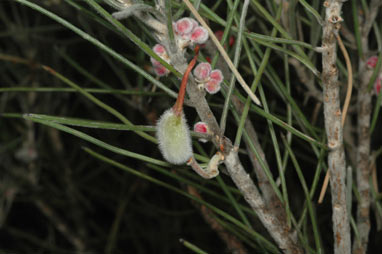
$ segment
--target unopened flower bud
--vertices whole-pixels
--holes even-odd
[[[368,58],[367,62],[367,66],[370,68],[375,68],[378,61],[378,57],[376,56],[370,56],[372,57]]]
[[[205,62],[198,64],[195,68],[193,72],[195,77],[198,81],[203,82],[209,79],[209,77],[211,73],[211,65],[208,63]]]
[[[164,46],[160,44],[156,44],[153,48],[153,51],[160,56],[161,56],[166,53],[166,50]]]
[[[153,48],[153,51],[164,60],[169,63],[170,61],[170,59],[164,46],[160,44],[156,44]]]
[[[195,24],[197,25],[197,22],[194,20],[190,18],[183,18],[176,21],[175,26],[175,32],[181,36],[189,34],[193,31]]]
[[[163,65],[159,64],[160,65],[153,66],[153,69],[155,73],[158,77],[166,76],[169,72],[169,70],[165,67]]]
[[[151,62],[153,66],[153,69],[156,75],[160,77],[167,75],[170,71],[160,63],[160,62],[153,58],[150,58]]]
[[[193,128],[195,132],[206,134],[208,133],[208,127],[206,123],[204,122],[197,122],[194,126],[194,128]],[[205,143],[209,140],[202,138],[197,139],[201,142]]]
[[[207,133],[208,131],[208,127],[206,123],[204,122],[200,122],[202,121],[198,122],[194,125],[194,131],[196,132],[203,133]]]
[[[217,69],[213,70],[210,74],[210,78],[217,81],[218,83],[219,81],[219,85],[224,79],[224,77],[222,73],[219,69]]]
[[[215,94],[220,91],[221,86],[220,85],[221,82],[218,82],[218,81],[214,79],[210,79],[206,84],[205,82],[205,90],[210,94]]]
[[[208,32],[204,27],[200,26],[197,26],[192,32],[190,39],[193,43],[201,44],[205,43],[208,39]]]

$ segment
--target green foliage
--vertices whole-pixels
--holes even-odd
[[[0,128],[1,189],[4,193],[0,210],[0,252],[29,253],[33,250],[54,253],[221,253],[227,250],[226,241],[205,218],[206,208],[210,217],[229,237],[241,243],[249,253],[282,253],[225,171],[225,165],[218,166],[223,174],[211,180],[204,180],[185,165],[174,166],[164,161],[159,151],[155,135],[156,123],[160,115],[174,104],[182,74],[178,68],[160,58],[151,48],[157,41],[157,36],[145,22],[133,16],[135,12],[147,12],[168,27],[172,21],[155,8],[156,1],[139,1],[126,20],[118,21],[111,14],[124,8],[123,1],[113,7],[107,4],[116,1],[30,0],[7,0],[0,7],[0,14],[3,25],[0,29],[0,75],[1,79]],[[240,26],[244,1],[218,1],[193,1],[200,13],[214,31],[223,30],[222,44],[253,92],[259,96],[263,107],[257,107],[241,87],[235,85],[235,80],[212,43],[208,42],[202,50],[200,60],[210,57],[213,68],[222,69],[226,78],[221,93],[206,96],[215,117],[227,136],[238,149],[242,164],[257,185],[261,185],[253,171],[254,161],[260,165],[274,193],[282,203],[289,225],[295,232],[306,253],[332,253],[331,211],[329,194],[321,206],[316,203],[326,166],[326,146],[321,97],[314,92],[321,90],[321,57],[315,50],[320,43],[322,16],[321,1],[288,1],[290,16],[279,1],[250,0],[245,26]],[[362,48],[362,34],[354,29],[354,41],[343,39],[354,64],[371,52],[381,51],[381,19],[377,18],[372,27],[370,51]],[[377,165],[381,165],[380,107],[382,99],[382,92],[373,101],[371,132]],[[195,157],[204,168],[217,149],[211,142],[201,144],[198,138],[216,138],[191,132]],[[360,22],[356,0],[345,6],[343,27],[351,29]],[[166,1],[166,15],[175,19],[190,15],[182,1]],[[170,74],[160,79],[152,72],[150,56],[170,70]],[[186,98],[185,116],[190,126],[201,119]],[[372,201],[376,208],[372,214],[381,220],[382,214],[380,193],[373,189]],[[370,235],[370,250],[379,249],[378,232],[372,231]],[[370,82],[369,91],[381,70],[382,58],[379,53],[379,60]],[[354,122],[356,112],[353,98],[349,118]],[[346,140],[347,153],[351,153],[355,145]],[[232,34],[237,40],[232,47],[226,42]],[[258,140],[248,128],[248,122],[253,124]],[[351,218],[354,234],[359,239],[355,221]],[[347,74],[341,70],[339,80],[346,80]],[[192,186],[201,196],[196,196],[189,191]],[[359,78],[358,67],[353,67],[354,76]],[[345,66],[343,58],[339,56],[337,64]],[[353,183],[353,192],[357,197],[358,187]],[[189,59],[193,52],[185,51],[185,57]],[[235,106],[234,99],[241,105],[241,109]],[[351,157],[347,162],[354,167]],[[176,129],[169,134],[176,135]]]

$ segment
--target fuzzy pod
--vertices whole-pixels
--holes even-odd
[[[157,123],[157,130],[156,134],[158,141],[160,150],[164,158],[170,163],[178,165],[186,163],[193,155],[192,142],[188,126],[185,118],[183,113],[177,116],[172,108],[165,111],[160,118]]]

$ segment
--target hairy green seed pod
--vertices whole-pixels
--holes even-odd
[[[175,114],[173,107],[165,111],[162,115],[157,123],[157,130],[156,134],[159,144],[159,148],[164,158],[169,162],[177,165],[186,163],[193,155],[192,146],[192,142],[187,123],[183,113],[179,114]]]

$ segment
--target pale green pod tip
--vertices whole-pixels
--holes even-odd
[[[188,126],[185,118],[183,112],[179,117],[175,114],[172,108],[165,111],[160,118],[157,123],[157,130],[156,134],[158,141],[160,150],[164,158],[169,162],[177,165],[186,163],[193,155],[192,146],[192,142]]]

